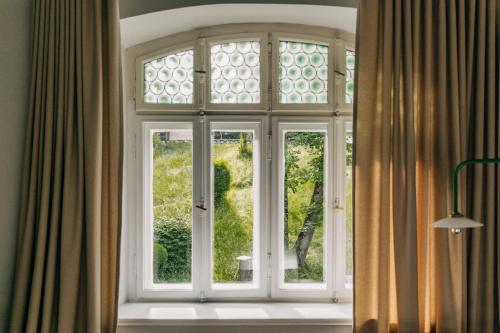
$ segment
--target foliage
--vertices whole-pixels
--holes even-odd
[[[288,253],[294,250],[297,254],[297,259],[300,267],[296,270],[287,270],[286,275],[287,281],[292,283],[295,279],[321,281],[323,272],[323,250],[322,235],[323,211],[324,207],[323,202],[324,156],[324,146],[325,134],[320,132],[287,132],[285,138],[285,186],[286,190],[285,203],[285,245]],[[298,240],[308,236],[312,238],[311,243],[306,245]],[[298,252],[307,254],[302,264],[299,259]],[[289,245],[289,238],[295,239],[292,250]]]
[[[156,159],[162,155],[164,153],[165,149],[165,144],[161,139],[159,133],[154,133],[153,138],[153,155],[154,159]]]
[[[167,255],[167,260],[168,264],[164,271],[159,275],[164,274],[165,278],[164,280],[170,282],[176,282],[190,280],[191,270],[191,255],[192,249],[191,234],[192,236],[191,226],[184,221],[179,219],[171,219],[161,218],[154,221],[154,241],[166,249]]]
[[[154,241],[153,254],[153,260],[154,282],[158,283],[169,280],[167,274],[168,257],[167,250],[160,244]]]
[[[158,142],[153,141],[153,147],[157,152],[154,157],[153,188],[154,220],[154,241],[166,251],[167,263],[166,267],[157,261],[160,268],[155,273],[155,281],[170,282],[182,282],[191,280],[191,232],[192,210],[192,144],[184,142],[163,142],[158,136]],[[232,142],[218,143],[214,145],[214,185],[215,199],[213,247],[214,264],[214,281],[221,282],[236,281],[238,274],[238,262],[236,258],[241,255],[252,255],[253,225],[253,176],[252,159],[242,156],[240,150],[241,142]],[[304,227],[303,223],[308,211],[312,209],[310,203],[316,179],[322,181],[322,175],[314,172],[318,165],[322,165],[322,156],[317,155],[325,137],[313,132],[310,138],[302,132],[290,132],[286,156],[289,205],[287,216],[292,249],[295,240]],[[307,257],[306,264],[298,270],[286,272],[287,278],[305,280],[321,281],[323,272],[322,225],[318,222]],[[222,132],[221,138],[241,139],[240,133],[230,132]],[[155,251],[155,259],[163,257],[158,247]]]
[[[252,158],[252,146],[251,142],[252,138],[252,134],[247,132],[246,133],[242,132],[240,134],[239,150],[238,150],[240,159],[241,158],[250,159]]]
[[[219,208],[224,200],[226,193],[230,188],[231,180],[231,175],[229,169],[229,165],[226,161],[222,160],[218,160],[214,162],[214,204],[215,208]]]

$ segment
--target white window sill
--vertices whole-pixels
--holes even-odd
[[[346,303],[341,304],[323,303],[126,303],[119,306],[118,326],[143,326],[210,325],[299,325],[303,324],[312,325],[328,325],[341,326],[352,325],[352,304]]]

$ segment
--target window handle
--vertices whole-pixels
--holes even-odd
[[[334,210],[336,211],[340,211],[344,210],[344,208],[340,206],[340,200],[337,198],[335,198],[334,203]]]
[[[204,211],[205,211],[208,209],[202,206],[204,205],[195,205],[195,207],[200,209]]]

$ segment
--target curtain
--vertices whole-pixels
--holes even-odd
[[[453,235],[446,230],[434,230],[429,225],[451,212],[451,178],[453,167],[466,158],[498,157],[500,151],[499,80],[499,0],[359,0],[358,15],[355,107],[355,211],[354,215],[355,263],[354,324],[356,332],[498,332],[500,208],[499,168],[492,166],[470,168],[467,178],[461,177],[460,193],[469,193],[461,196],[462,211],[486,223],[486,228]]]
[[[122,135],[120,46],[118,0],[33,0],[32,71],[30,106],[27,132],[16,270],[10,332],[114,332],[116,327],[118,282],[119,244],[121,213],[122,155]]]

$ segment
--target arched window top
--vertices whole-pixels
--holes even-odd
[[[206,28],[170,36],[132,48],[137,55],[136,90],[136,111],[160,110],[169,111],[191,110],[196,111],[297,111],[312,110],[316,112],[335,112],[344,111],[349,112],[353,97],[354,55],[349,35],[330,29],[274,24],[257,25],[236,25]],[[142,47],[155,51],[140,56]]]

